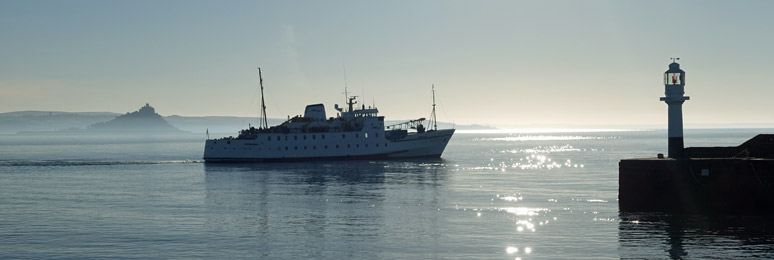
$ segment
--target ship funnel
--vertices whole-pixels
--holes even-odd
[[[326,118],[325,109],[323,104],[314,104],[312,105],[307,105],[305,110],[304,117],[307,118],[313,118],[323,120],[327,119]]]

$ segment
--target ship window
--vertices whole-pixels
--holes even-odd
[[[366,133],[364,133],[364,138],[368,138],[368,134]]]
[[[277,136],[276,140],[279,141],[280,140],[280,136]]]
[[[304,150],[307,150],[307,146],[304,146]]]
[[[359,144],[356,144],[356,148],[359,148]]]
[[[316,150],[316,146],[313,146],[313,149]]]
[[[359,134],[356,133],[355,136],[355,138],[359,138]]]
[[[316,139],[316,135],[312,135],[312,139],[315,140]]]
[[[376,147],[379,147],[379,144],[377,142]]]
[[[297,136],[298,135],[294,136],[294,140],[298,140]]]
[[[307,136],[305,135],[303,135],[303,140],[306,140],[307,138]]]
[[[284,138],[284,140],[288,141],[286,140],[288,140],[287,134]]]
[[[340,148],[339,147],[339,145],[336,145],[336,149]]]
[[[325,139],[325,135],[321,135],[321,139]]]
[[[345,134],[342,134],[342,137],[343,139],[347,137],[346,136]]]
[[[286,145],[285,150],[288,150],[288,147]]]
[[[351,148],[351,145],[349,144],[348,143],[347,148]]]
[[[268,141],[271,141],[271,137],[269,135],[268,137]]]
[[[386,143],[385,142],[384,147],[387,147],[389,145]]]
[[[368,144],[365,144],[366,149],[368,146]]]
[[[377,139],[379,135],[378,131],[376,134],[375,132],[375,137],[377,137]]]
[[[294,150],[298,150],[298,147],[296,146],[295,145]]]
[[[326,145],[323,147],[326,149],[328,149],[328,146]]]

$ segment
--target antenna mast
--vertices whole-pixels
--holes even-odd
[[[261,116],[259,119],[259,129],[264,129],[268,128],[267,117],[266,112],[266,108],[264,100],[264,88],[262,82],[263,82],[262,75],[260,67],[258,69],[259,71],[259,75],[261,91]]]
[[[433,107],[431,116],[433,123],[434,130],[437,130],[437,126],[436,109],[435,110],[436,106],[434,91],[434,85],[433,83],[432,88],[433,103],[432,105]]]

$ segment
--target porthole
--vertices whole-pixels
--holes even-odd
[[[271,141],[271,137],[269,135],[268,137],[268,141]]]
[[[349,144],[347,144],[347,148],[351,148],[351,145]]]
[[[315,140],[316,139],[316,135],[312,135],[312,139]]]
[[[377,142],[376,147],[379,147],[379,144]]]
[[[366,133],[364,133],[364,138],[368,138],[368,134]]]
[[[279,141],[280,140],[280,136],[276,136],[276,140]]]
[[[344,134],[342,134],[342,139],[345,139],[346,137],[346,135]]]
[[[298,137],[299,136],[295,135],[294,138],[294,140],[298,140],[297,136]]]
[[[307,140],[307,136],[305,135],[303,135],[303,140]]]
[[[296,146],[295,145],[294,150],[298,150],[298,147]]]
[[[325,139],[325,135],[321,135],[321,139]]]
[[[338,145],[336,145],[336,149],[339,149],[341,147]]]
[[[359,134],[357,132],[355,135],[355,138],[359,138]]]
[[[359,144],[356,144],[356,148],[359,148]]]

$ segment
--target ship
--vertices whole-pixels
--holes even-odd
[[[375,107],[357,106],[357,96],[349,96],[345,87],[346,107],[340,107],[336,104],[334,108],[339,112],[336,117],[326,117],[325,106],[321,104],[312,104],[306,106],[303,116],[295,116],[276,126],[268,126],[265,103],[263,97],[263,79],[259,68],[259,74],[261,89],[261,114],[258,127],[251,126],[240,131],[236,137],[232,136],[212,139],[208,135],[205,145],[203,160],[208,163],[251,162],[285,162],[290,161],[379,159],[413,158],[440,158],[456,129],[438,129],[435,110],[435,91],[433,85],[433,107],[430,120],[422,118],[392,125],[385,125],[385,117],[379,115],[379,110]],[[425,121],[429,121],[426,128]]]

